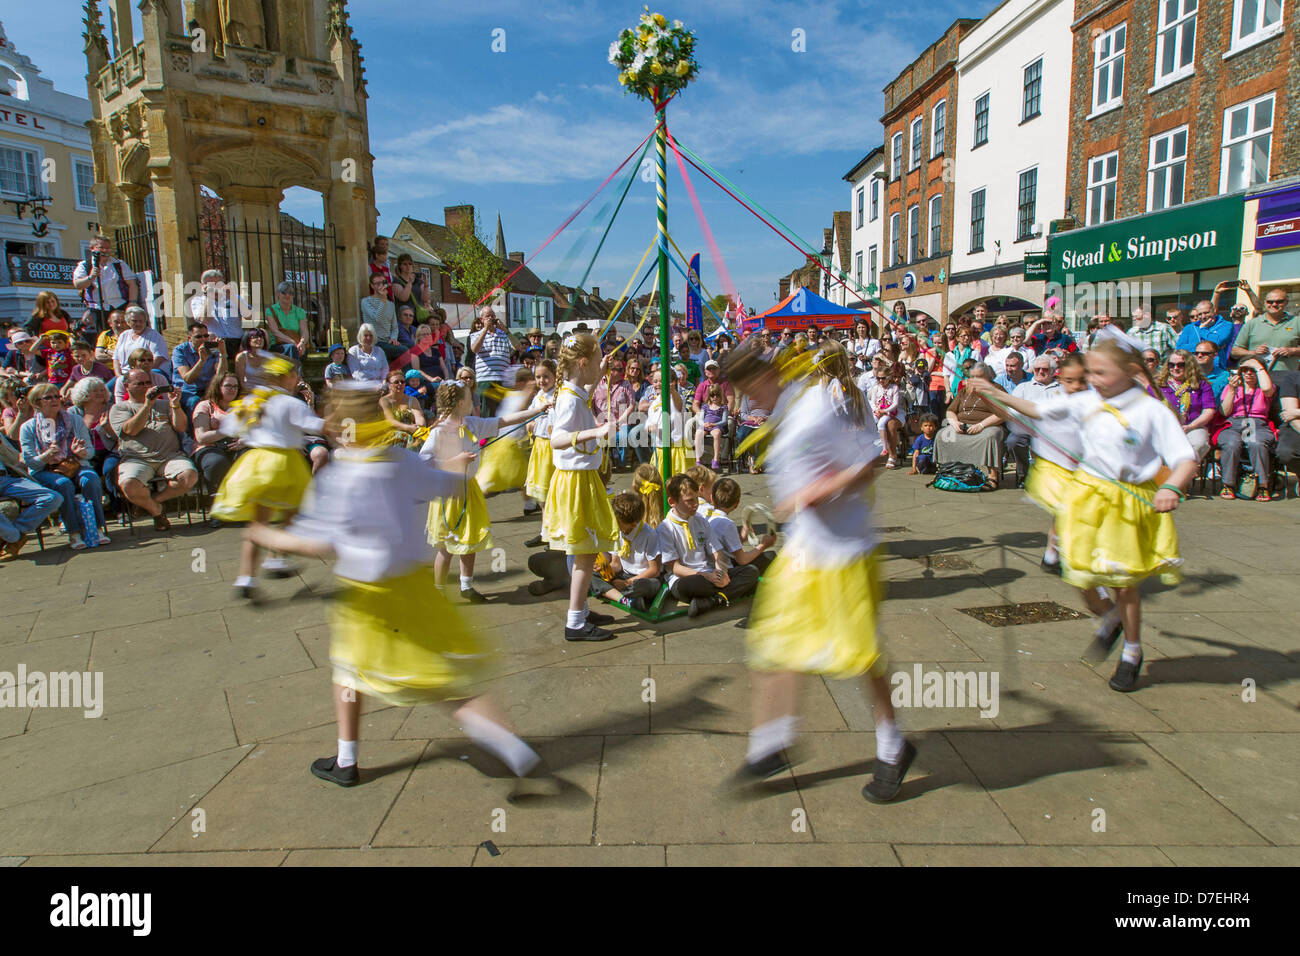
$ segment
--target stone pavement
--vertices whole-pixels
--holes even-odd
[[[115,531],[112,546],[74,555],[60,544],[0,567],[0,671],[101,670],[105,704],[97,720],[73,709],[0,707],[0,857],[19,865],[541,864],[618,865],[764,864],[937,865],[968,864],[1295,865],[1300,862],[1300,619],[1298,501],[1269,504],[1193,499],[1176,513],[1189,575],[1178,589],[1148,588],[1143,687],[1127,696],[1106,687],[1118,655],[1095,667],[1079,659],[1092,630],[1086,619],[994,628],[958,609],[1031,601],[1079,604],[1065,585],[1039,568],[1045,518],[1016,491],[964,496],[926,489],[923,478],[890,472],[878,487],[878,518],[893,552],[884,564],[889,589],[880,623],[896,670],[998,673],[997,716],[982,719],[977,708],[902,708],[899,722],[919,745],[919,756],[897,803],[874,807],[859,796],[875,755],[872,720],[859,684],[808,678],[803,703],[804,761],[756,800],[729,797],[718,787],[743,759],[750,716],[740,608],[652,627],[627,617],[610,644],[568,645],[562,639],[564,596],[529,597],[523,540],[536,531],[512,494],[490,500],[499,553],[481,556],[477,584],[492,602],[464,614],[499,638],[505,655],[492,691],[568,786],[556,799],[512,803],[505,771],[467,745],[445,710],[371,707],[362,719],[363,785],[346,791],[309,776],[308,765],[335,745],[327,654],[330,574],[315,561],[293,579],[267,583],[268,601],[255,608],[232,599],[238,530]],[[764,486],[743,477],[746,496]]]

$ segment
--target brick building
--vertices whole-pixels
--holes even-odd
[[[885,111],[883,117],[888,178],[884,230],[885,254],[881,272],[881,297],[887,306],[902,298],[910,310],[940,320],[947,314],[947,280],[951,267],[953,186],[951,171],[955,148],[958,42],[979,21],[965,18],[955,20],[941,36],[884,88]]]
[[[1171,218],[1227,223],[1248,188],[1300,173],[1300,17],[1295,0],[1076,0],[1073,32],[1072,123],[1067,162],[1067,213],[1083,230],[1052,238],[1052,279],[1064,282],[1064,257],[1099,247],[1085,228],[1135,217],[1131,230],[1141,253],[1141,233]],[[1175,264],[1170,257],[1147,267],[1122,260],[1117,274],[1150,280],[1156,307],[1189,304],[1223,279],[1236,277],[1241,248],[1229,249],[1223,241]],[[1198,205],[1184,216],[1166,211],[1194,202]],[[1104,278],[1085,269],[1086,278]],[[1124,253],[1126,241],[1113,247]]]

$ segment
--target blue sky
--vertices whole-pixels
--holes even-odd
[[[641,2],[522,0],[354,0],[348,7],[365,61],[380,232],[390,233],[404,214],[441,223],[443,206],[473,203],[489,233],[500,211],[509,250],[533,251],[648,133],[654,120],[647,103],[622,93],[606,52],[620,29],[636,22]],[[681,143],[692,148],[801,235],[818,245],[835,209],[849,209],[848,188],[841,176],[881,140],[882,87],[959,16],[981,17],[995,6],[994,0],[933,0],[919,7],[888,2],[847,3],[834,0],[678,0],[650,7],[696,31],[700,76],[669,109],[669,128]],[[689,166],[704,211],[735,284],[751,310],[772,306],[778,277],[801,264],[801,255]],[[9,5],[2,18],[9,40],[36,62],[61,91],[85,91],[80,2],[49,0],[41,5]],[[654,230],[654,184],[637,179],[588,282],[610,298],[623,288]],[[577,283],[599,235],[598,229],[575,255],[569,252],[617,185],[613,184],[530,265],[542,277]],[[703,253],[702,283],[712,292],[724,291],[670,153],[670,230],[683,251]],[[318,201],[294,191],[285,209],[310,221],[320,217]],[[505,52],[492,52],[493,30],[504,29]],[[804,31],[806,52],[792,50],[794,30]],[[672,272],[673,293],[682,303],[680,275]]]

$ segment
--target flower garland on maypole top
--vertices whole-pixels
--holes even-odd
[[[698,65],[693,55],[695,34],[685,28],[681,20],[673,20],[671,26],[662,14],[650,13],[647,6],[636,27],[623,30],[610,46],[608,61],[619,69],[619,83],[629,92],[657,104],[685,88],[698,75]]]
[[[698,73],[698,65],[693,55],[695,35],[676,20],[671,23],[660,13],[651,13],[646,6],[635,29],[624,29],[609,49],[609,62],[619,69],[618,79],[624,89],[651,103],[656,113],[656,202],[658,250],[658,291],[660,318],[660,365],[664,378],[661,394],[660,462],[665,493],[671,473],[671,439],[669,298],[667,206],[666,104],[690,83]]]

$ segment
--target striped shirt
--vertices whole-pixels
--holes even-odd
[[[505,371],[510,363],[510,358],[513,350],[508,335],[499,328],[485,335],[481,344],[475,354],[475,369],[476,379],[478,383],[488,382],[503,383],[505,379]],[[478,333],[471,333],[470,344],[478,337]]]

